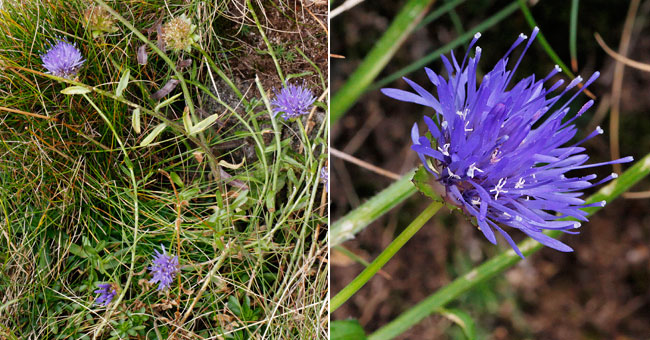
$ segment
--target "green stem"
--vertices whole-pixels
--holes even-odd
[[[278,61],[275,55],[273,47],[270,43],[267,37],[255,12],[250,0],[247,0],[247,5],[253,17],[257,27],[265,43],[274,62],[276,69],[281,80],[284,86],[285,84],[285,79]]]
[[[572,0],[571,6],[570,21],[570,29],[569,44],[571,60],[572,65],[573,69],[577,72],[577,24],[578,18],[579,0]]]
[[[370,280],[414,235],[444,204],[440,202],[433,202],[417,217],[407,226],[405,230],[396,237],[372,263],[361,272],[358,276],[331,299],[330,304],[330,314],[338,308]]]
[[[432,5],[435,0],[409,0],[403,7],[384,34],[364,59],[362,63],[355,71],[332,99],[330,110],[330,118],[332,122],[337,121],[358,99],[390,60],[393,56],[424,16],[428,8]]]
[[[330,235],[330,241],[331,247],[337,246],[347,240],[353,238],[355,234],[362,230],[371,223],[418,191],[411,181],[415,172],[413,169],[388,187],[354,210],[350,212],[338,220],[331,226]]]
[[[483,282],[504,271],[520,261],[521,259],[513,250],[509,249],[468,272],[440,289],[369,336],[367,340],[387,340],[398,336],[451,301]],[[586,203],[605,201],[609,202],[629,189],[650,173],[650,153],[622,174],[618,179],[612,182],[587,199]],[[530,255],[541,249],[543,245],[529,238],[520,243],[518,247],[525,256]],[[591,215],[603,207],[597,206],[582,209]],[[552,237],[560,236],[560,231],[555,230],[544,233]]]

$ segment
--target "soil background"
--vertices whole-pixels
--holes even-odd
[[[563,235],[562,240],[575,249],[575,253],[561,253],[547,247],[449,305],[468,312],[475,321],[481,339],[650,339],[650,200],[619,197],[581,226],[579,235]],[[498,247],[492,246],[462,215],[440,211],[385,267],[383,275],[378,275],[332,315],[332,320],[355,318],[371,333],[458,276],[507,247],[500,239]],[[371,90],[332,127],[332,146],[385,169],[402,174],[419,164],[415,153],[410,150],[410,130],[413,122],[422,122],[422,115],[433,113],[417,105],[395,101]],[[597,69],[602,75],[590,89],[598,99],[593,108],[576,122],[580,131],[576,137],[582,139],[599,123],[606,133],[585,144],[591,162],[609,160],[609,112],[606,103],[611,94],[614,62],[596,43],[593,33],[598,32],[610,47],[618,49],[629,1],[582,1],[580,5],[578,28],[578,73],[587,79]],[[405,1],[375,0],[365,2],[331,20],[331,52],[346,57],[332,60],[332,94],[339,89],[388,26]],[[465,1],[450,15],[446,15],[412,34],[378,78],[383,78],[458,37],[453,18],[467,31],[510,3],[506,1]],[[650,74],[626,68],[622,89],[620,134],[621,154],[639,159],[650,151]],[[390,184],[392,180],[331,157],[331,214],[334,221]],[[417,194],[371,225],[343,246],[369,261],[375,258],[390,242],[427,204],[425,196]],[[530,8],[541,31],[564,62],[570,66],[569,41],[570,1],[540,1]],[[529,34],[531,29],[518,9],[506,19],[483,32],[478,44],[482,47],[481,72],[487,72],[508,49],[519,33]],[[434,314],[404,334],[399,339],[463,339],[461,330],[445,318]],[[642,1],[631,38],[629,57],[648,64],[650,52],[649,1]],[[362,266],[333,250],[331,270],[332,297],[362,270]],[[546,75],[555,65],[536,41],[526,55],[515,76],[518,80],[530,74]],[[422,69],[407,76],[428,89],[433,88]],[[438,59],[427,66],[444,75],[442,62]],[[606,166],[595,169],[600,178],[609,175],[613,168]],[[631,191],[650,190],[650,181],[646,179]],[[399,79],[388,86],[407,89],[405,82]],[[589,99],[584,95],[575,103],[573,112]],[[466,44],[454,50],[457,56],[464,56]],[[605,110],[604,120],[599,121],[596,113]],[[511,234],[517,241],[523,238],[514,230]],[[434,4],[434,9],[444,4],[442,0]],[[517,57],[522,50],[521,46],[513,55]]]

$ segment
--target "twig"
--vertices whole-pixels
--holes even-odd
[[[349,162],[360,166],[366,169],[374,172],[383,176],[396,180],[400,179],[401,177],[400,175],[378,167],[369,163],[347,154],[333,148],[330,148],[330,154],[337,157]]]

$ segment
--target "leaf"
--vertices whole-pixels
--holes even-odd
[[[91,92],[91,90],[85,87],[81,86],[71,86],[67,88],[62,90],[61,93],[64,94],[68,95],[85,94]]]
[[[137,134],[140,134],[141,132],[141,124],[140,109],[139,107],[135,109],[134,108],[132,115],[132,126],[134,130]]]
[[[122,97],[123,91],[127,88],[130,77],[130,69],[127,68],[120,80],[116,89],[116,96],[118,97]]]
[[[184,184],[182,180],[178,174],[174,172],[170,172],[170,177],[173,182],[180,187],[184,187]]]
[[[364,329],[360,325],[357,320],[336,320],[331,322],[330,331],[330,339],[335,340],[362,340],[367,339]]]
[[[153,129],[153,131],[139,144],[142,146],[148,146],[167,126],[165,123],[161,123]]]
[[[425,168],[421,164],[418,168],[413,177],[412,181],[415,186],[420,192],[436,201],[441,202],[443,201],[439,194],[435,191],[431,185],[432,177]]]
[[[189,108],[187,105],[184,109],[182,118],[185,129],[188,133],[190,132],[193,126],[190,116],[190,113]]]
[[[468,340],[473,340],[477,338],[475,324],[471,316],[462,310],[453,308],[447,309],[442,308],[439,311],[440,314],[453,322],[459,326],[460,326]]]
[[[219,118],[219,114],[213,114],[198,123],[189,130],[190,134],[193,135],[202,131],[206,129],[214,123]]]
[[[156,106],[155,106],[154,110],[157,114],[158,113],[160,109],[171,104],[173,102],[180,96],[183,94],[181,93],[179,93],[175,95],[162,102]]]
[[[227,305],[228,307],[233,313],[234,314],[239,317],[242,317],[242,313],[241,306],[237,298],[236,297],[231,295],[232,296],[229,296]]]
[[[246,162],[246,158],[244,157],[241,162],[237,164],[233,164],[229,163],[224,160],[219,161],[219,165],[229,169],[238,169]]]

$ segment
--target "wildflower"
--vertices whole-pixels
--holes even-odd
[[[96,304],[101,304],[105,306],[109,304],[116,295],[117,293],[115,289],[110,285],[112,284],[98,284],[97,286],[101,288],[93,292],[100,295],[96,298]]]
[[[328,192],[329,187],[328,184],[328,168],[329,167],[325,166],[321,169],[320,176],[320,178],[327,192]]]
[[[164,24],[162,30],[164,43],[175,52],[183,51],[190,52],[191,50],[191,44],[199,40],[199,36],[194,33],[196,26],[192,24],[190,19],[184,14],[182,16],[174,18],[168,22]]]
[[[270,102],[273,106],[273,115],[275,116],[282,112],[282,117],[286,120],[298,117],[302,115],[308,114],[316,99],[310,90],[300,85],[287,84],[278,94],[276,91],[276,97]]]
[[[519,256],[524,257],[503,227],[518,229],[544,245],[565,252],[573,251],[570,247],[542,233],[546,229],[574,233],[573,229],[580,227],[579,221],[557,221],[564,216],[587,222],[587,213],[580,208],[605,205],[604,201],[588,205],[581,198],[582,190],[604,183],[618,176],[613,174],[593,184],[594,174],[582,177],[567,177],[568,171],[631,161],[631,157],[595,164],[585,164],[589,158],[579,145],[604,131],[599,127],[580,142],[564,147],[577,133],[573,121],[593,105],[593,100],[588,101],[574,116],[568,119],[569,105],[582,91],[577,92],[558,108],[553,108],[564,95],[584,80],[580,76],[572,80],[558,96],[547,96],[565,83],[561,79],[546,89],[545,83],[562,70],[557,65],[545,78],[537,79],[532,75],[509,87],[516,68],[538,32],[536,27],[512,70],[506,70],[510,53],[528,37],[521,34],[508,51],[486,75],[477,87],[477,66],[482,51],[478,46],[474,57],[465,56],[460,65],[452,53],[452,63],[443,55],[442,59],[449,76],[445,79],[426,67],[426,74],[437,89],[437,98],[420,86],[405,78],[416,93],[393,89],[382,89],[383,93],[389,97],[430,107],[435,110],[435,119],[423,117],[429,131],[422,136],[416,123],[412,129],[412,149],[416,151],[424,166],[445,189],[445,198],[476,219],[479,228],[491,243],[496,244],[495,230],[501,234]],[[597,71],[584,83],[583,90],[600,75]],[[481,34],[476,34],[469,47],[469,52]]]
[[[116,20],[107,10],[100,6],[92,6],[87,8],[84,12],[84,26],[92,32],[92,37],[96,38],[105,33],[114,33],[119,29],[115,26]]]
[[[47,73],[60,77],[71,79],[75,77],[85,60],[83,58],[80,51],[76,48],[75,44],[71,44],[64,40],[60,40],[55,44],[45,53],[41,57],[44,66],[48,71]]]
[[[155,250],[155,256],[153,261],[153,265],[148,268],[153,276],[149,283],[159,283],[158,290],[162,290],[170,286],[179,269],[179,265],[178,256],[171,257],[167,254],[163,245],[161,245],[163,252],[161,253]]]

